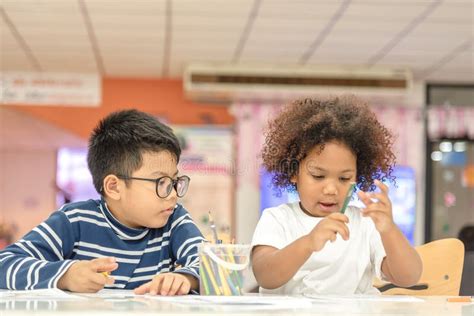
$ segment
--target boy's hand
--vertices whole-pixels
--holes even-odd
[[[139,295],[148,293],[152,295],[170,295],[168,296],[177,295],[184,295],[188,294],[193,286],[197,288],[197,280],[193,277],[189,275],[177,273],[160,273],[153,277],[152,281],[143,284],[134,290],[135,294],[139,294]]]
[[[319,222],[307,236],[310,241],[310,246],[312,251],[318,251],[322,249],[329,239],[333,243],[336,239],[338,232],[344,240],[349,240],[349,227],[345,224],[349,221],[347,216],[341,213],[332,213]]]
[[[380,181],[376,180],[375,181],[376,186],[380,188],[381,192],[377,193],[374,192],[368,193],[360,191],[359,190],[358,195],[361,200],[366,206],[366,208],[362,210],[362,216],[369,216],[373,221],[375,225],[377,230],[381,233],[387,232],[391,230],[395,225],[392,214],[392,207],[391,202],[388,196],[388,187]],[[372,199],[376,199],[375,203]]]
[[[106,276],[103,272],[110,272],[117,269],[118,265],[113,257],[104,257],[91,260],[85,260],[79,261],[71,265],[66,273],[58,280],[58,288],[64,290],[75,292],[93,293],[103,289],[106,284],[113,284],[114,280],[113,277]]]

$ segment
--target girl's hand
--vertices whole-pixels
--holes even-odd
[[[380,181],[376,180],[375,181],[376,186],[380,188],[381,192],[376,193],[374,192],[369,193],[361,191],[358,192],[359,199],[366,205],[366,209],[362,209],[362,216],[369,216],[373,221],[377,229],[380,233],[384,233],[390,231],[395,225],[393,219],[391,202],[388,196],[388,187]],[[376,201],[371,200],[375,199]]]
[[[177,273],[160,273],[153,277],[152,281],[143,284],[134,290],[135,294],[139,294],[139,295],[148,293],[152,295],[170,295],[168,296],[177,295],[185,295],[189,293],[191,288],[191,282],[190,278],[194,278],[193,276]]]
[[[336,238],[338,232],[344,240],[349,240],[349,227],[345,224],[349,222],[349,221],[347,216],[341,213],[332,213],[319,222],[307,236],[306,236],[309,240],[311,251],[319,251],[323,248],[327,241],[335,242]]]
[[[104,288],[105,284],[109,285],[114,283],[114,279],[103,272],[111,272],[118,268],[115,258],[111,257],[103,257],[91,260],[84,260],[76,262],[70,266],[68,270],[59,280],[57,285],[59,289],[68,290],[74,292],[94,293]]]

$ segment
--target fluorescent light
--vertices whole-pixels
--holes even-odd
[[[433,151],[431,154],[431,159],[434,161],[441,161],[443,156],[442,152],[440,151]]]
[[[466,151],[466,142],[460,141],[462,142],[455,142],[454,145],[454,151],[457,152],[462,152]]]
[[[439,149],[443,152],[451,152],[453,147],[452,143],[448,141],[444,141],[439,144]]]

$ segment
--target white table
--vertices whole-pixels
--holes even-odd
[[[297,298],[253,295],[251,299],[263,301],[275,299],[279,301],[287,300],[292,303],[293,307],[254,305],[250,304],[232,305],[224,305],[219,303],[219,297],[215,303],[189,303],[194,299],[190,297],[182,297],[181,302],[175,297],[169,300],[142,296],[106,296],[95,294],[90,294],[79,299],[70,299],[59,296],[50,295],[50,297],[0,296],[0,316],[19,315],[52,315],[65,315],[69,316],[86,315],[116,316],[121,315],[196,315],[260,315],[328,315],[332,316],[345,315],[377,315],[392,316],[411,315],[474,316],[474,303],[448,303],[445,296],[429,297],[421,297],[423,302],[389,301],[383,301],[347,298],[323,300],[311,300],[307,298]],[[300,300],[308,304],[299,305]]]

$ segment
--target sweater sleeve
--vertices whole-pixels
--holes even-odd
[[[175,264],[180,267],[173,272],[189,274],[195,277],[199,280],[199,266],[198,245],[204,241],[203,236],[189,214],[181,205],[177,210],[177,217],[173,223],[171,228],[170,241],[172,254],[176,261]]]
[[[74,243],[74,236],[72,226],[66,216],[63,212],[57,211],[52,214],[48,219],[36,227],[17,242],[0,251],[0,289],[23,290],[55,288],[59,279],[75,261],[66,259],[72,254]]]

